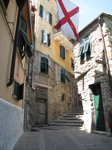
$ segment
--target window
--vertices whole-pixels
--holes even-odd
[[[60,57],[64,59],[65,59],[65,48],[62,46],[60,46]]]
[[[48,59],[45,57],[41,57],[41,72],[47,74],[48,74]]]
[[[49,19],[49,14],[45,11],[43,11],[43,17],[47,22]]]
[[[27,54],[29,58],[33,55],[31,45],[28,40],[27,35],[28,25],[24,18],[21,16],[20,27],[20,29],[18,41],[18,46],[21,58],[23,59],[26,53],[27,53]]]
[[[67,79],[68,82],[70,82],[70,81],[66,74],[64,69],[61,69],[61,82],[65,83]]]
[[[40,4],[39,14],[40,16],[41,17],[45,19],[47,21],[52,25],[52,14],[51,13],[46,11],[47,10],[44,10],[42,5]]]
[[[23,95],[24,83],[21,84],[21,85],[15,81],[14,82],[14,86],[13,95],[12,95],[14,99],[20,100],[23,99]]]
[[[61,101],[64,101],[65,99],[65,95],[66,94],[62,93]]]
[[[45,44],[45,45],[49,47],[51,43],[51,34],[49,34],[51,33],[47,34],[47,30],[42,30],[42,38],[41,42]]]
[[[9,0],[3,0],[4,2],[5,8],[7,9],[9,2]]]
[[[71,66],[73,70],[74,68],[74,61],[71,57]]]
[[[84,38],[86,39],[82,39],[82,42],[81,40],[79,51],[78,56],[80,56],[81,63],[82,61],[83,63],[85,59],[88,60],[90,58],[91,54],[91,45],[90,41],[88,37]]]

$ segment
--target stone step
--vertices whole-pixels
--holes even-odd
[[[54,124],[55,123],[83,123],[83,121],[81,120],[64,120],[60,119],[62,120],[55,120]]]
[[[84,125],[81,123],[73,124],[75,123],[53,123],[50,125],[57,126],[72,126],[77,127],[75,126],[80,127]]]
[[[66,114],[61,117],[60,117],[52,123],[51,124],[51,125],[56,126],[67,126],[78,127],[82,127],[83,125],[83,111],[82,107],[79,107],[72,110],[72,111]]]

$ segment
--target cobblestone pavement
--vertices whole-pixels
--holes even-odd
[[[50,127],[48,128],[40,128],[36,131],[25,131],[15,146],[13,150],[112,150],[112,137],[104,136],[105,135],[93,134],[94,133],[89,134],[84,131],[80,130],[77,128],[54,128]]]

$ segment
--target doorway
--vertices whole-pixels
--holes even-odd
[[[92,88],[93,93],[94,97],[94,104],[95,112],[96,126],[96,130],[101,131],[105,131],[105,124],[104,117],[103,104],[102,100],[101,89],[100,84],[96,84],[98,85],[93,85]]]
[[[36,121],[37,125],[42,125],[47,124],[47,101],[43,99],[37,99],[37,105],[36,103],[37,107],[36,116]]]
[[[47,106],[48,92],[47,88],[39,86],[37,86],[36,91],[36,112],[35,110],[36,116],[36,120],[35,118],[36,122],[36,125],[39,126],[47,124]]]

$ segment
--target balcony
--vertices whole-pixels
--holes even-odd
[[[66,36],[63,35],[62,31],[60,32],[56,32],[58,33],[53,34],[54,40],[57,40],[59,45],[61,45],[65,47],[65,48],[68,52],[73,51],[74,47],[74,46],[69,40]]]

